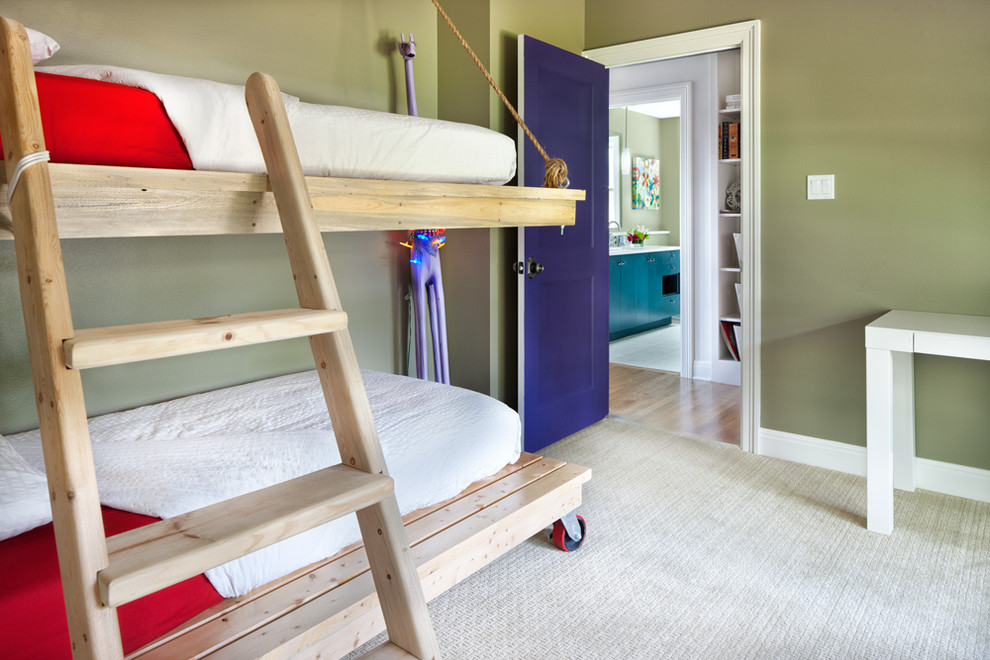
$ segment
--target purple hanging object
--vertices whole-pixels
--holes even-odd
[[[449,385],[449,375],[444,298],[439,253],[439,249],[445,242],[444,229],[436,230],[418,230],[412,233],[410,262],[413,309],[415,328],[414,332],[417,377],[428,380],[428,370],[426,350],[428,323],[431,330],[435,381]],[[427,309],[429,313],[429,322],[427,318]]]
[[[426,350],[427,336],[427,308],[429,312],[429,326],[431,330],[435,381],[449,385],[449,372],[444,301],[439,248],[443,246],[446,240],[443,229],[435,230],[417,230],[412,233],[409,246],[412,252],[410,258],[413,310],[415,329],[414,335],[417,377],[428,381],[428,370]],[[407,41],[404,32],[398,45],[405,64],[406,86],[409,116],[418,116],[416,103],[412,61],[415,57],[415,42],[411,32]]]
[[[412,60],[414,59],[416,54],[414,38],[411,32],[407,42],[403,32],[399,46],[399,51],[404,60],[407,97],[408,113],[411,116],[418,116],[415,92]]]

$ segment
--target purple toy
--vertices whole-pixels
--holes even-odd
[[[428,368],[426,355],[427,311],[428,305],[432,339],[435,379],[438,383],[449,384],[449,374],[445,314],[439,248],[443,246],[446,240],[443,229],[435,230],[419,230],[412,232],[409,243],[402,243],[412,250],[410,258],[413,310],[415,325],[415,345],[417,378],[428,380]],[[407,42],[403,32],[399,46],[399,50],[405,62],[406,85],[409,115],[417,116],[412,60],[415,56],[415,44],[411,33]]]
[[[399,46],[399,51],[404,60],[407,96],[408,114],[411,116],[418,116],[414,86],[413,69],[412,61],[416,55],[414,38],[411,32],[407,42],[403,32]]]
[[[428,370],[426,353],[427,315],[427,307],[429,307],[429,323],[432,330],[432,342],[435,377],[436,382],[449,384],[449,376],[444,299],[439,254],[439,248],[443,246],[446,240],[443,229],[437,230],[417,230],[411,234],[412,245],[406,243],[412,250],[410,260],[413,309],[415,324],[415,341],[417,377],[428,380]]]

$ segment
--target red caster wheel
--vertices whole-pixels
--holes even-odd
[[[550,539],[557,547],[566,552],[570,552],[576,550],[582,546],[586,537],[586,523],[581,515],[568,514],[570,515],[558,520],[554,524]]]

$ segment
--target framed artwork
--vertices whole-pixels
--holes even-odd
[[[659,159],[652,158],[634,157],[632,171],[632,209],[639,209],[660,210],[660,189],[659,185],[660,165]]]

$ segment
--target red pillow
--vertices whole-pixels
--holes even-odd
[[[170,121],[160,100],[149,91],[114,83],[38,72],[36,78],[45,139],[52,162],[165,168],[170,169],[192,169],[192,164],[180,136]]]

